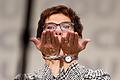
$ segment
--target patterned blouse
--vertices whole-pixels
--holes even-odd
[[[109,80],[111,79],[109,74],[106,73],[102,70],[101,69],[93,70],[80,65],[77,63],[73,63],[73,65],[72,63],[66,71],[63,70],[65,69],[60,69],[59,75],[55,77],[52,73],[51,71],[46,64],[45,64],[44,68],[40,69],[36,71],[32,74],[28,74],[20,75],[20,74],[16,76],[14,80],[22,80],[22,76],[24,76],[24,80]]]

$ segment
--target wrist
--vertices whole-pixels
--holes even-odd
[[[60,60],[45,60],[45,63],[49,66],[54,66],[52,65],[56,66],[59,66],[60,64]]]
[[[77,55],[69,54],[65,54],[63,58],[64,58],[64,62],[69,63],[76,61],[78,58],[78,56]]]

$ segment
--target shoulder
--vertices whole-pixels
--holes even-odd
[[[44,66],[39,67],[35,69],[33,73],[25,74],[19,74],[13,79],[16,80],[22,80],[24,76],[24,78],[26,80],[37,80],[35,79],[43,80],[43,76],[44,77],[51,75],[51,71],[50,70],[46,64],[44,64]]]
[[[83,74],[83,78],[85,79],[89,79],[92,80],[90,79],[101,80],[110,80],[111,78],[109,74],[102,69],[98,69],[94,70],[90,68],[77,64],[76,69],[79,73]]]
[[[13,79],[16,80],[24,80],[22,79],[27,80],[33,80],[37,79],[36,75],[31,73],[32,74],[19,74]]]

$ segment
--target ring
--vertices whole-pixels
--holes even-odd
[[[56,51],[54,49],[50,49],[50,52],[55,53]]]
[[[65,39],[64,42],[67,43],[68,43],[68,40]]]

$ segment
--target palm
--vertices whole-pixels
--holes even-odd
[[[63,52],[64,52],[64,54],[74,55],[78,55],[78,53],[84,49],[85,49],[86,45],[90,40],[88,39],[83,40],[79,38],[79,35],[75,32],[68,32],[67,36],[66,37],[62,37],[61,43]]]
[[[52,31],[44,31],[41,36],[41,38],[36,39],[38,38],[33,38],[31,39],[34,43],[37,48],[41,51],[44,56],[58,55],[59,55],[60,48],[60,44],[57,36],[54,36]]]

